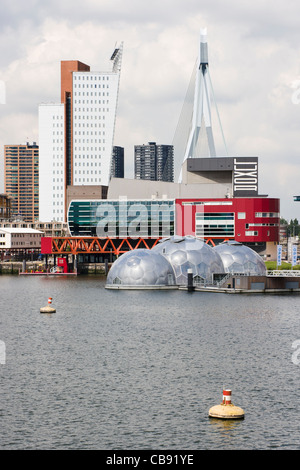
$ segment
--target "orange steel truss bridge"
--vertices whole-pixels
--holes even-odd
[[[112,239],[108,237],[103,238],[93,237],[43,237],[41,245],[41,253],[54,254],[58,255],[63,254],[113,254],[118,255],[125,252],[139,248],[150,249],[158,243],[159,239],[143,239],[145,238],[131,239],[126,238],[122,239]]]
[[[75,255],[80,254],[111,254],[118,255],[138,248],[151,249],[159,242],[160,238],[153,239],[145,238],[131,239],[133,238],[115,239],[107,237],[103,238],[93,237],[43,237],[41,241],[41,253],[46,254],[53,254],[57,255],[64,254],[71,254]],[[213,240],[207,238],[206,243],[214,244]]]

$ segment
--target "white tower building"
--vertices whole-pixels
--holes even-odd
[[[112,64],[111,72],[91,72],[89,66],[78,61],[61,61],[61,104],[40,104],[39,109],[39,143],[40,147],[39,162],[40,191],[39,212],[41,221],[65,221],[67,212],[67,186],[107,186],[110,178],[111,161],[114,143],[114,136],[120,76],[123,45],[115,49],[111,58]]]

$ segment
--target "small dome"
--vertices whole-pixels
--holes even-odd
[[[192,269],[194,279],[195,278],[199,278],[208,283],[212,283],[214,273],[224,273],[224,269],[222,260],[218,253],[213,250],[213,248],[206,244],[203,240],[190,236],[182,237],[175,236],[161,240],[151,251],[162,254],[170,263],[173,268],[175,275],[177,285],[187,285],[187,279],[188,269]]]
[[[235,241],[231,241],[229,242],[224,242],[218,245],[213,248],[220,256],[222,259],[225,271],[231,273],[239,273],[255,275],[266,275],[266,267],[264,262],[258,253],[253,250],[247,246]]]
[[[125,287],[126,286],[164,286],[175,285],[175,279],[173,270],[169,262],[164,257],[159,254],[146,249],[136,249],[123,254],[114,262],[107,276],[107,286],[118,285]]]

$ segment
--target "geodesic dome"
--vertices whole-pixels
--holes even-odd
[[[201,280],[207,283],[212,283],[214,273],[225,273],[222,260],[218,253],[210,246],[206,244],[203,240],[190,236],[182,237],[175,236],[162,240],[150,251],[162,254],[169,262],[173,268],[175,275],[177,285],[186,285],[187,283],[188,269],[192,269],[194,279]]]
[[[133,286],[168,286],[175,285],[175,278],[173,270],[169,262],[161,255],[146,249],[136,249],[123,254],[113,263],[107,277],[106,287],[107,286],[119,285],[120,287]]]
[[[264,262],[260,256],[253,250],[247,246],[235,241],[227,241],[229,242],[224,242],[218,245],[213,248],[220,256],[222,259],[225,271],[231,273],[239,273],[255,275],[266,275],[266,267]]]

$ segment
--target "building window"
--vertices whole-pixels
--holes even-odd
[[[280,216],[280,214],[279,213],[271,212],[256,212],[255,215],[255,217],[272,217],[279,218]]]
[[[244,212],[238,212],[238,219],[245,219],[246,217],[246,213]]]
[[[207,238],[208,237],[223,237],[221,238],[230,237],[234,237],[234,213],[206,213],[202,212],[200,213],[196,213],[195,217],[196,227],[196,236]]]
[[[258,231],[245,231],[245,236],[256,236],[258,235]]]

